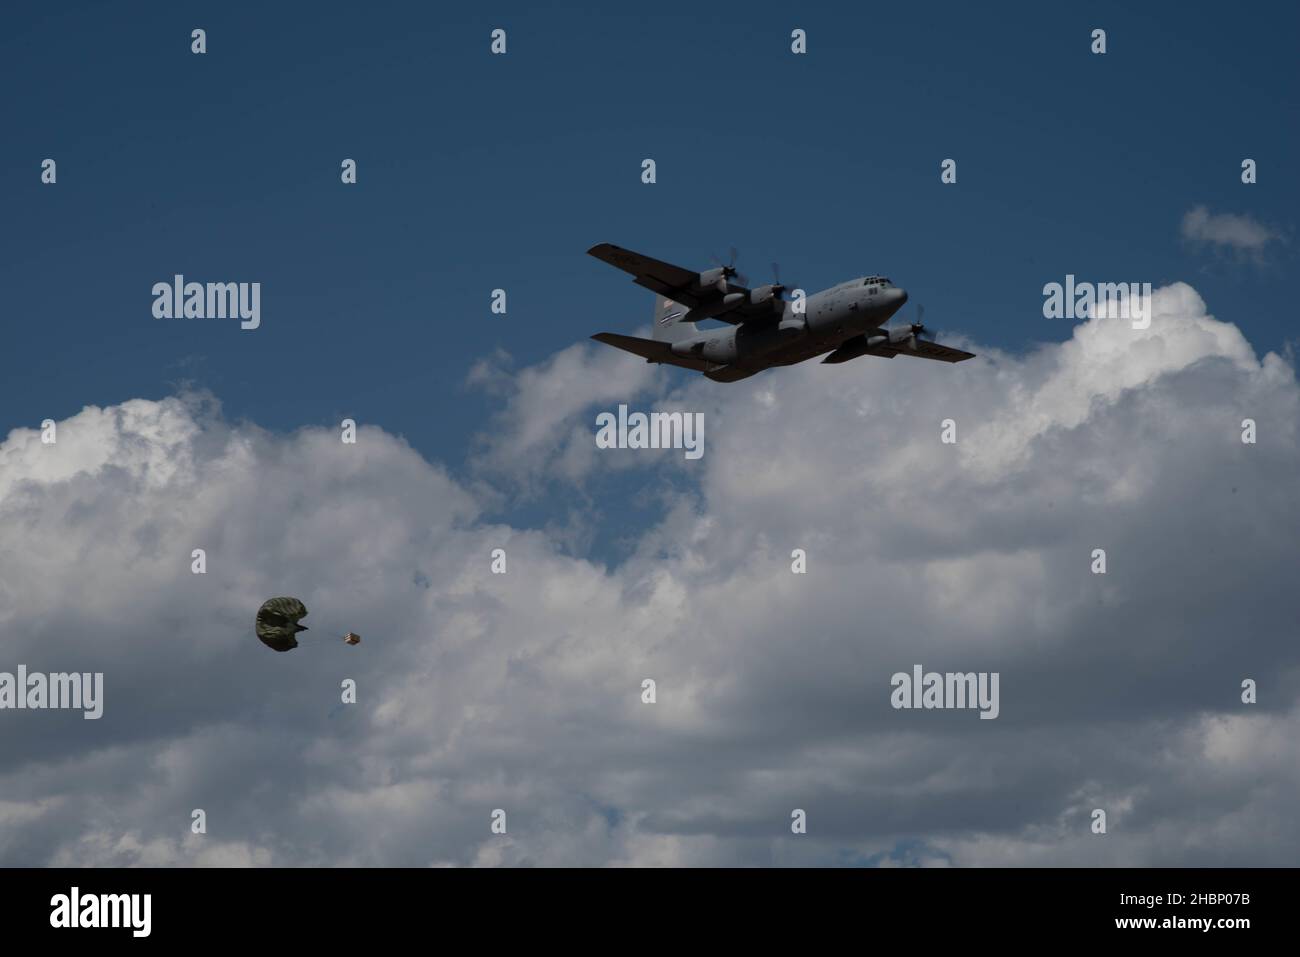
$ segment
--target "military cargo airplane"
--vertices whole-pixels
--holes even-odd
[[[907,293],[883,276],[862,276],[806,297],[787,298],[774,263],[774,283],[750,289],[735,267],[735,250],[730,263],[700,272],[690,271],[604,242],[592,247],[587,253],[633,275],[634,282],[657,293],[652,339],[602,332],[591,338],[640,356],[652,363],[665,363],[702,372],[708,378],[722,382],[737,381],[774,366],[789,366],[828,352],[822,363],[841,363],[863,355],[888,357],[901,355],[956,363],[974,357],[971,353],[935,343],[919,319],[906,327],[882,327],[908,300]],[[697,321],[717,319],[729,326],[698,329]]]

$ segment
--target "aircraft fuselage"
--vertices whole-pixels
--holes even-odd
[[[797,302],[786,302],[780,321],[760,324],[748,323],[716,329],[700,330],[699,334],[673,343],[672,349],[675,354],[695,356],[729,368],[707,375],[728,380],[742,378],[772,366],[791,365],[834,350],[847,340],[876,330],[890,319],[907,300],[906,291],[888,284],[868,283],[864,277],[813,294],[804,300],[802,313],[796,311]]]

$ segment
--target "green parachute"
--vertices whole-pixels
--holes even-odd
[[[297,634],[309,629],[298,622],[309,613],[302,601],[292,597],[277,597],[266,600],[258,610],[255,626],[256,635],[265,645],[278,652],[286,652],[298,647]],[[351,646],[359,643],[361,637],[349,631],[342,639]]]

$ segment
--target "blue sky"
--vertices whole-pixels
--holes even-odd
[[[1293,5],[1241,14],[1225,6],[1009,5],[1010,18],[973,5],[856,7],[765,4],[655,5],[654,11],[568,7],[320,3],[301,9],[282,4],[60,4],[8,12],[0,56],[19,95],[7,99],[1,175],[7,353],[20,357],[0,384],[4,430],[131,397],[162,397],[184,381],[217,394],[229,415],[279,430],[355,417],[403,435],[426,456],[458,465],[494,403],[464,382],[472,362],[502,348],[525,367],[599,330],[628,331],[648,320],[651,296],[583,251],[608,240],[691,267],[738,245],[743,268],[763,279],[776,259],[785,277],[813,290],[862,273],[887,273],[925,306],[930,323],[1009,350],[1067,337],[1070,325],[1041,318],[1041,286],[1071,273],[1100,281],[1193,281],[1215,315],[1239,324],[1258,349],[1279,349],[1287,339],[1297,200]],[[262,282],[263,328],[153,320],[149,288],[179,271],[192,279]],[[1181,242],[1178,223],[1192,206],[1252,216],[1286,235],[1259,261],[1244,262]],[[1259,161],[1260,183],[1246,188],[1237,178],[1243,156]],[[1109,53],[1093,57],[1088,36],[1095,25],[1108,30]],[[488,33],[508,29],[509,54],[489,56]],[[810,54],[789,54],[790,29],[808,30]],[[359,160],[359,185],[339,184],[342,158]],[[958,185],[939,184],[939,161],[958,159]],[[38,183],[44,157],[59,161],[58,186]],[[189,30],[207,29],[209,53],[191,55]],[[489,292],[507,289],[508,316],[489,313]],[[642,158],[657,160],[658,184],[639,182]]]

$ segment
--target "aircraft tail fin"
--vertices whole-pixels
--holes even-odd
[[[688,312],[687,307],[667,299],[661,295],[656,295],[652,332],[653,340],[669,343],[678,342],[698,335],[695,323],[682,321],[682,317]]]

